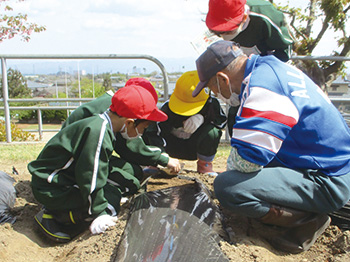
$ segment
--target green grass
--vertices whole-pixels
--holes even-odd
[[[226,157],[226,159],[229,155],[231,149],[231,145],[228,143],[220,143],[220,144],[217,151],[216,156],[217,157]]]
[[[23,130],[38,130],[39,127],[38,124],[18,124],[18,123],[15,125]],[[60,129],[62,125],[60,124],[43,124],[42,128],[45,130],[46,129],[58,129],[58,130]]]
[[[3,161],[25,161],[32,160],[36,159],[39,154],[45,145],[45,143],[26,143],[24,142],[20,144],[19,143],[5,144],[5,143],[0,145],[0,159]],[[227,157],[229,154],[231,148],[230,144],[226,143],[221,143],[219,147],[217,152],[216,157]]]
[[[2,161],[25,161],[32,160],[36,159],[39,154],[44,146],[46,144],[44,143],[25,143],[17,144],[19,143],[15,143],[13,144],[1,144],[0,147],[0,157]]]

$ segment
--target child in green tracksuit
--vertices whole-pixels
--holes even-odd
[[[89,227],[92,234],[102,233],[109,227],[115,225],[122,195],[133,194],[139,189],[142,176],[142,170],[140,166],[131,163],[112,155],[116,141],[115,133],[120,133],[125,137],[132,138],[140,136],[151,121],[164,122],[167,118],[166,114],[159,110],[150,92],[142,86],[136,85],[129,85],[117,91],[112,98],[112,104],[106,112],[77,121],[67,126],[57,133],[46,145],[36,160],[28,164],[28,169],[32,176],[31,184],[34,197],[45,207],[35,216],[35,221],[46,236],[55,241],[62,242],[70,241],[81,230],[81,226],[91,222]]]
[[[162,152],[160,148],[152,146],[147,146],[140,137],[131,140],[123,138],[120,133],[116,133],[116,139],[115,150],[122,159],[135,164],[145,166],[152,166],[156,167],[158,165],[170,168],[168,169],[173,170],[180,167],[179,160],[170,157],[166,152]],[[62,129],[76,121],[92,116],[94,114],[100,114],[107,110],[111,104],[111,99],[113,95],[113,91],[109,91],[96,99],[86,103],[74,110],[66,120],[62,126]],[[135,84],[140,85],[150,91],[156,103],[158,102],[158,96],[154,88],[150,82],[143,78],[131,78],[126,82],[125,86]]]
[[[290,33],[283,13],[275,8],[269,1],[263,0],[229,0],[225,1],[219,0],[209,0],[209,9],[206,18],[206,24],[210,31],[227,41],[233,41],[240,44],[242,50],[246,55],[255,54],[259,54],[263,56],[272,54],[280,60],[284,62],[288,61],[291,55],[291,50],[293,42],[293,38]]]
[[[218,174],[213,171],[212,163],[214,159],[220,140],[222,134],[222,130],[226,124],[226,117],[217,99],[208,95],[204,89],[198,97],[192,98],[192,92],[200,80],[196,71],[187,71],[177,80],[175,88],[169,100],[160,109],[168,115],[168,120],[163,122],[153,123],[148,127],[143,136],[146,144],[153,145],[161,148],[172,157],[188,160],[197,160],[197,171],[201,173],[206,173],[214,176]]]
[[[293,42],[293,38],[290,33],[283,13],[275,8],[269,1],[263,0],[229,0],[225,1],[219,0],[209,0],[209,9],[206,18],[206,24],[210,31],[228,41],[232,41],[238,43],[244,53],[248,55],[255,54],[259,54],[263,56],[272,54],[285,63],[290,59]],[[229,135],[232,136],[232,130],[239,107],[239,104],[234,104],[228,103],[229,107],[228,114],[228,123],[227,123]]]

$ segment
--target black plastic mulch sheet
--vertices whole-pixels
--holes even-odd
[[[14,206],[16,199],[16,191],[13,185],[15,181],[13,178],[6,173],[2,171],[0,171],[0,224],[5,223],[9,223],[13,224],[15,222],[16,218],[12,213],[11,215],[11,210]]]
[[[218,242],[222,240],[221,236],[225,236],[221,223],[221,216],[217,207],[210,199],[208,190],[198,181],[192,184],[144,193],[136,198],[131,209],[131,214],[119,245],[115,261],[124,261],[128,262],[137,261],[156,261],[160,262],[173,261],[199,262],[220,261],[229,261],[220,249]]]
[[[340,209],[339,210],[329,214],[331,216],[332,220],[332,224],[337,225],[340,229],[345,230],[349,230],[350,228],[350,201],[348,202],[347,202],[345,206]]]

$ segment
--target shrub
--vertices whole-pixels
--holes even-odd
[[[12,110],[11,113],[11,119],[16,119],[24,122],[28,122],[32,121],[37,120],[37,114],[36,110]]]
[[[35,136],[29,132],[25,131],[24,131],[15,125],[16,124],[11,123],[11,133],[12,141],[33,141],[35,140]],[[6,129],[5,122],[4,120],[0,120],[0,142],[6,142]]]
[[[67,116],[67,110],[42,110],[42,119],[43,123],[61,123],[66,120]],[[38,122],[38,115],[36,110],[21,110],[21,112],[19,112],[20,110],[14,111],[16,110],[12,111],[17,115],[12,117],[18,119],[21,123],[30,122]]]
[[[43,110],[42,113],[43,122],[46,123],[60,123],[66,120],[67,116],[67,111],[65,110]]]

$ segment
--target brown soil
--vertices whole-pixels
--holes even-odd
[[[14,211],[17,216],[17,220],[13,225],[9,224],[0,225],[0,261],[43,261],[47,262],[54,261],[113,261],[118,243],[126,223],[127,213],[126,203],[122,210],[117,225],[109,230],[104,234],[92,236],[87,230],[68,244],[55,244],[47,240],[38,232],[32,217],[40,210],[40,206],[33,197],[30,187],[30,175],[27,170],[27,162],[6,163],[0,159],[1,170],[13,176],[16,181],[15,186],[18,192]],[[341,232],[338,227],[331,225],[311,249],[300,254],[294,255],[276,251],[265,241],[257,236],[251,228],[251,221],[243,217],[224,212],[226,222],[231,229],[231,241],[221,241],[221,248],[230,260],[235,262],[266,261],[299,261],[305,262],[312,261],[318,262],[325,261],[350,261],[350,231]],[[147,187],[148,191],[189,183],[188,180],[180,179],[176,176],[169,175],[150,179]],[[206,175],[202,175],[195,172],[195,161],[184,161],[185,165],[183,173],[187,176],[194,176],[201,180],[212,191],[213,178]],[[226,162],[225,158],[216,158],[214,166],[216,170],[221,171],[225,169]],[[13,165],[20,175],[12,175]]]

